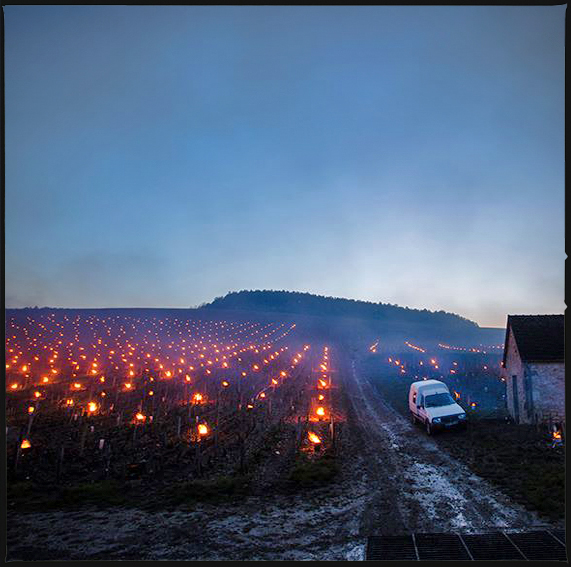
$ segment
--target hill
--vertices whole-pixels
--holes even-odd
[[[231,292],[203,306],[204,310],[215,310],[274,313],[286,314],[296,319],[313,320],[314,326],[319,326],[317,319],[321,320],[324,325],[345,325],[351,321],[350,326],[358,329],[359,333],[367,335],[378,333],[388,334],[398,339],[402,338],[438,341],[456,341],[480,344],[491,344],[503,342],[504,329],[491,329],[479,327],[476,323],[456,314],[440,311],[432,311],[425,309],[414,309],[386,303],[375,303],[366,301],[317,295],[299,292],[261,290],[245,291]],[[342,318],[343,322],[337,320]]]

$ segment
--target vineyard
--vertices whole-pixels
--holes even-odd
[[[280,464],[285,457],[294,468],[333,452],[336,424],[340,418],[328,347],[304,344],[296,339],[295,324],[114,317],[70,317],[52,314],[22,322],[8,320],[6,358],[7,461],[10,486],[29,490],[81,486],[109,481],[130,487],[166,487],[180,499],[188,482],[222,478],[233,491],[237,481],[253,481],[257,491],[284,472]]]

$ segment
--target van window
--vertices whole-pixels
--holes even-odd
[[[438,407],[450,405],[455,403],[450,394],[448,393],[438,393],[426,396],[426,407]]]

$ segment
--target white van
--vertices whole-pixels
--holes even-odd
[[[413,423],[423,423],[429,436],[436,430],[455,426],[466,427],[466,414],[462,407],[456,403],[450,394],[448,387],[443,382],[431,379],[412,383],[409,392],[409,407],[411,414]]]

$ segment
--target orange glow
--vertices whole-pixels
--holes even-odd
[[[10,387],[10,388],[14,390],[18,388],[18,384],[16,383],[12,383]]]
[[[77,383],[77,382],[73,384],[73,388],[78,389],[80,389],[82,387],[81,383]]]
[[[34,392],[34,397],[36,398],[40,398],[41,396],[41,392],[37,391]]]
[[[74,403],[73,399],[66,399],[66,405],[69,406],[73,406],[74,404]]]
[[[325,415],[325,411],[324,407],[320,406],[316,409],[316,414],[319,416],[323,416]]]
[[[193,397],[193,401],[196,403],[200,403],[203,399],[203,396],[199,393],[195,393]]]
[[[42,382],[45,383],[49,383],[49,377],[42,377]]]
[[[209,433],[209,429],[207,425],[205,424],[199,424],[198,427],[198,434],[201,436],[207,435]]]
[[[312,432],[308,432],[308,437],[311,442],[315,444],[317,444],[321,443],[321,440],[319,436]]]
[[[132,383],[128,382],[129,383],[125,383],[125,388],[129,390],[130,389],[132,388]]]
[[[230,384],[226,381],[222,381],[222,386],[224,387],[228,387],[229,385]]]
[[[144,422],[146,420],[146,416],[143,414],[139,412],[135,414],[135,417],[136,421],[140,422]]]
[[[25,439],[23,439],[20,446],[22,450],[23,449],[26,449],[31,448],[31,444],[29,440]]]
[[[28,413],[30,414],[34,413],[35,409],[35,407],[33,406],[29,406],[28,409]]]
[[[96,412],[98,408],[98,404],[94,402],[89,402],[88,405],[88,411],[91,413]]]
[[[319,394],[318,399],[320,401],[322,401],[324,399],[324,395],[323,394]]]

